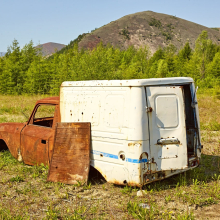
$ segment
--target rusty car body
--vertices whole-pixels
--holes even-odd
[[[6,149],[8,148],[12,155],[19,160],[24,162],[26,164],[31,165],[42,164],[49,165],[52,155],[55,130],[56,123],[60,121],[59,101],[59,97],[52,97],[43,99],[37,101],[35,106],[29,119],[26,123],[0,123],[0,131],[1,149]],[[53,106],[55,110],[53,117],[36,118],[35,115],[40,106]]]
[[[37,101],[29,120],[25,123],[0,123],[0,150],[8,148],[13,156],[27,164],[32,165],[44,163],[51,166],[51,178],[61,182],[63,180],[56,175],[57,164],[53,166],[53,155],[60,167],[64,163],[58,159],[68,152],[71,162],[65,164],[66,169],[60,168],[66,179],[66,183],[73,183],[67,180],[67,176],[77,176],[72,174],[66,175],[74,164],[81,164],[77,169],[88,173],[89,164],[99,171],[108,182],[122,185],[141,186],[188,170],[198,166],[201,158],[201,148],[198,107],[193,79],[186,77],[176,77],[176,78],[124,80],[77,81],[63,82],[60,89],[60,97],[47,98]],[[72,127],[79,125],[73,123],[87,123],[91,124],[91,138],[87,129],[78,131],[80,135],[80,142],[86,139],[84,146],[87,150],[84,161],[78,162],[77,157],[85,151],[78,151],[76,145],[71,137],[79,134],[63,131],[57,140],[55,136],[57,127],[61,123],[66,123],[68,127],[70,122]],[[43,117],[36,117],[39,106],[54,106],[54,115]],[[66,145],[60,146],[59,138]],[[82,169],[84,163],[88,165]]]

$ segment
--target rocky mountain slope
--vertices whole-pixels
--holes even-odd
[[[133,14],[127,15],[119,19],[101,27],[93,31],[89,34],[86,34],[83,38],[79,43],[79,48],[93,49],[101,40],[105,46],[109,43],[114,46],[123,49],[127,49],[130,45],[134,45],[136,48],[147,45],[153,54],[159,47],[165,47],[171,43],[179,49],[184,46],[187,41],[189,42],[191,47],[194,48],[196,40],[203,30],[207,31],[210,39],[215,43],[220,43],[220,30],[217,28],[209,28],[186,20],[173,16],[154,12],[150,11],[145,11]]]

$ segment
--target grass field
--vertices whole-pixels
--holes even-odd
[[[20,163],[11,156],[9,152],[0,152],[0,219],[220,219],[220,129],[220,101],[217,96],[198,94],[198,98],[200,113],[201,129],[203,149],[202,156],[202,164],[197,168],[182,174],[144,186],[144,197],[137,197],[138,188],[116,186],[108,183],[98,175],[90,175],[88,185],[68,185],[57,183],[46,182],[48,167],[42,166],[30,166]],[[35,104],[35,101],[44,97],[40,96],[0,96],[0,122],[23,122],[27,120],[24,115],[29,116]],[[149,208],[143,208],[144,204],[148,204]]]

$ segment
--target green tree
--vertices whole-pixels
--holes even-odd
[[[178,54],[179,58],[182,62],[189,60],[190,60],[190,59],[192,55],[192,50],[189,44],[189,42],[187,42],[184,47],[184,48],[180,50]]]
[[[209,62],[211,62],[214,57],[216,49],[216,47],[212,42],[209,38],[208,40],[208,35],[207,31],[202,31],[202,33],[201,33],[196,41],[194,57],[195,55],[200,66],[200,76],[202,80],[205,76],[206,70],[206,68]]]
[[[11,45],[8,49],[5,60],[4,61],[4,66],[2,70],[2,73],[0,77],[1,83],[1,93],[6,94],[20,94],[22,93],[22,89],[25,76],[24,77],[23,64],[23,60],[21,51],[17,40],[14,40]]]

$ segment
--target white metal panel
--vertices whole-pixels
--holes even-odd
[[[102,137],[135,141],[136,140],[148,140],[148,121],[145,109],[146,105],[146,99],[144,87],[61,87],[60,94],[60,102],[61,122],[91,122],[92,137]]]
[[[91,131],[93,137],[102,137],[118,139],[127,139],[128,126],[129,104],[128,105],[129,95],[126,91],[129,88],[121,87],[122,88],[114,87],[115,88],[99,87],[96,88],[92,87],[62,87],[60,94],[60,100],[61,122],[91,122]]]
[[[99,80],[79,81],[67,81],[62,83],[61,87],[136,87],[145,86],[158,85],[173,84],[177,84],[192,83],[193,81],[193,79],[189,77],[172,77],[168,78],[161,78],[141,79],[121,80]]]
[[[159,147],[158,155],[158,159],[165,159],[176,158],[178,155],[178,151],[179,145],[170,145],[169,143],[169,146],[165,145],[161,145],[160,149]]]
[[[130,90],[129,108],[129,117],[128,136],[128,140],[136,141],[143,140],[149,140],[148,131],[148,120],[146,112],[146,101],[145,88],[143,87],[131,87]]]
[[[158,95],[155,100],[156,112],[156,122],[158,127],[163,128],[172,128],[177,127],[179,123],[178,106],[178,100],[176,95]]]
[[[177,86],[156,86],[154,87],[146,87],[147,98],[147,102],[148,106],[152,108],[152,112],[148,112],[149,118],[150,147],[151,155],[151,162],[156,163],[158,171],[163,170],[183,169],[187,167],[187,148],[186,141],[185,118],[185,113],[183,97],[182,91],[181,87]]]
[[[91,152],[91,165],[95,166],[109,182],[122,183],[125,181],[134,185],[138,184],[142,181],[141,177],[142,173],[140,168],[143,162],[147,162],[146,153],[140,158],[143,152],[149,152],[148,127],[147,115],[145,110],[146,104],[145,87],[61,87],[60,94],[60,101],[61,121],[64,122],[79,121],[84,122],[91,120],[92,147]],[[121,153],[125,155],[125,159],[120,158]]]
[[[110,95],[107,95],[105,99],[105,103],[104,110],[105,111],[104,116],[104,122],[107,127],[115,128],[122,127],[123,127],[124,109],[124,96],[122,95],[117,95],[117,96],[114,94]]]

